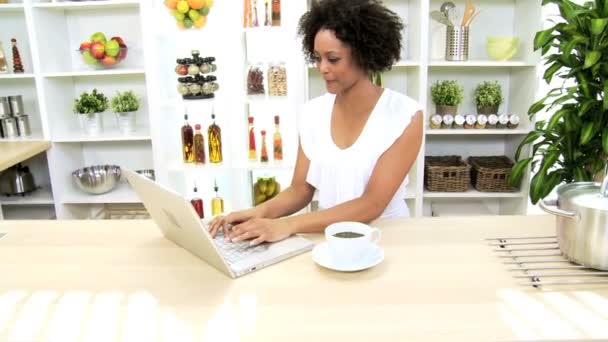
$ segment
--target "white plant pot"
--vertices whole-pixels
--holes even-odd
[[[121,133],[127,135],[136,131],[136,110],[131,112],[124,112],[116,113],[115,112],[118,126]]]
[[[94,113],[92,114],[78,114],[80,122],[81,127],[86,135],[99,135],[103,133],[103,122],[102,117],[103,113]]]

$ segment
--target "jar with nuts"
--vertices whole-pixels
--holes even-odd
[[[268,69],[268,88],[269,96],[287,96],[287,76],[286,67],[284,61],[279,63],[270,63]]]
[[[247,95],[253,96],[256,95],[265,95],[264,74],[261,63],[249,66],[247,77]]]

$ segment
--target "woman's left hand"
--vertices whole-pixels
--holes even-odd
[[[270,242],[278,241],[289,237],[292,233],[289,225],[285,219],[275,219],[253,218],[241,223],[233,226],[228,236],[229,240],[233,242],[238,242],[244,240],[251,240],[250,245],[256,245],[265,241]]]

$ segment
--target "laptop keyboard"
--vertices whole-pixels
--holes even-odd
[[[224,235],[222,230],[219,230],[214,239],[214,242],[222,254],[225,259],[231,264],[240,261],[253,254],[262,252],[268,250],[268,243],[262,243],[256,246],[249,246],[250,241],[231,242],[225,240]]]

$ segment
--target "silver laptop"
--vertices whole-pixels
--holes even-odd
[[[180,195],[132,171],[123,169],[123,173],[132,187],[138,195],[149,213],[166,238],[187,250],[230,277],[235,278],[260,269],[312,249],[315,243],[299,236],[292,236],[282,241],[271,243],[265,243],[255,246],[249,246],[248,240],[236,243],[226,242],[221,232],[213,239],[209,233],[207,225],[199,217],[189,201]]]

